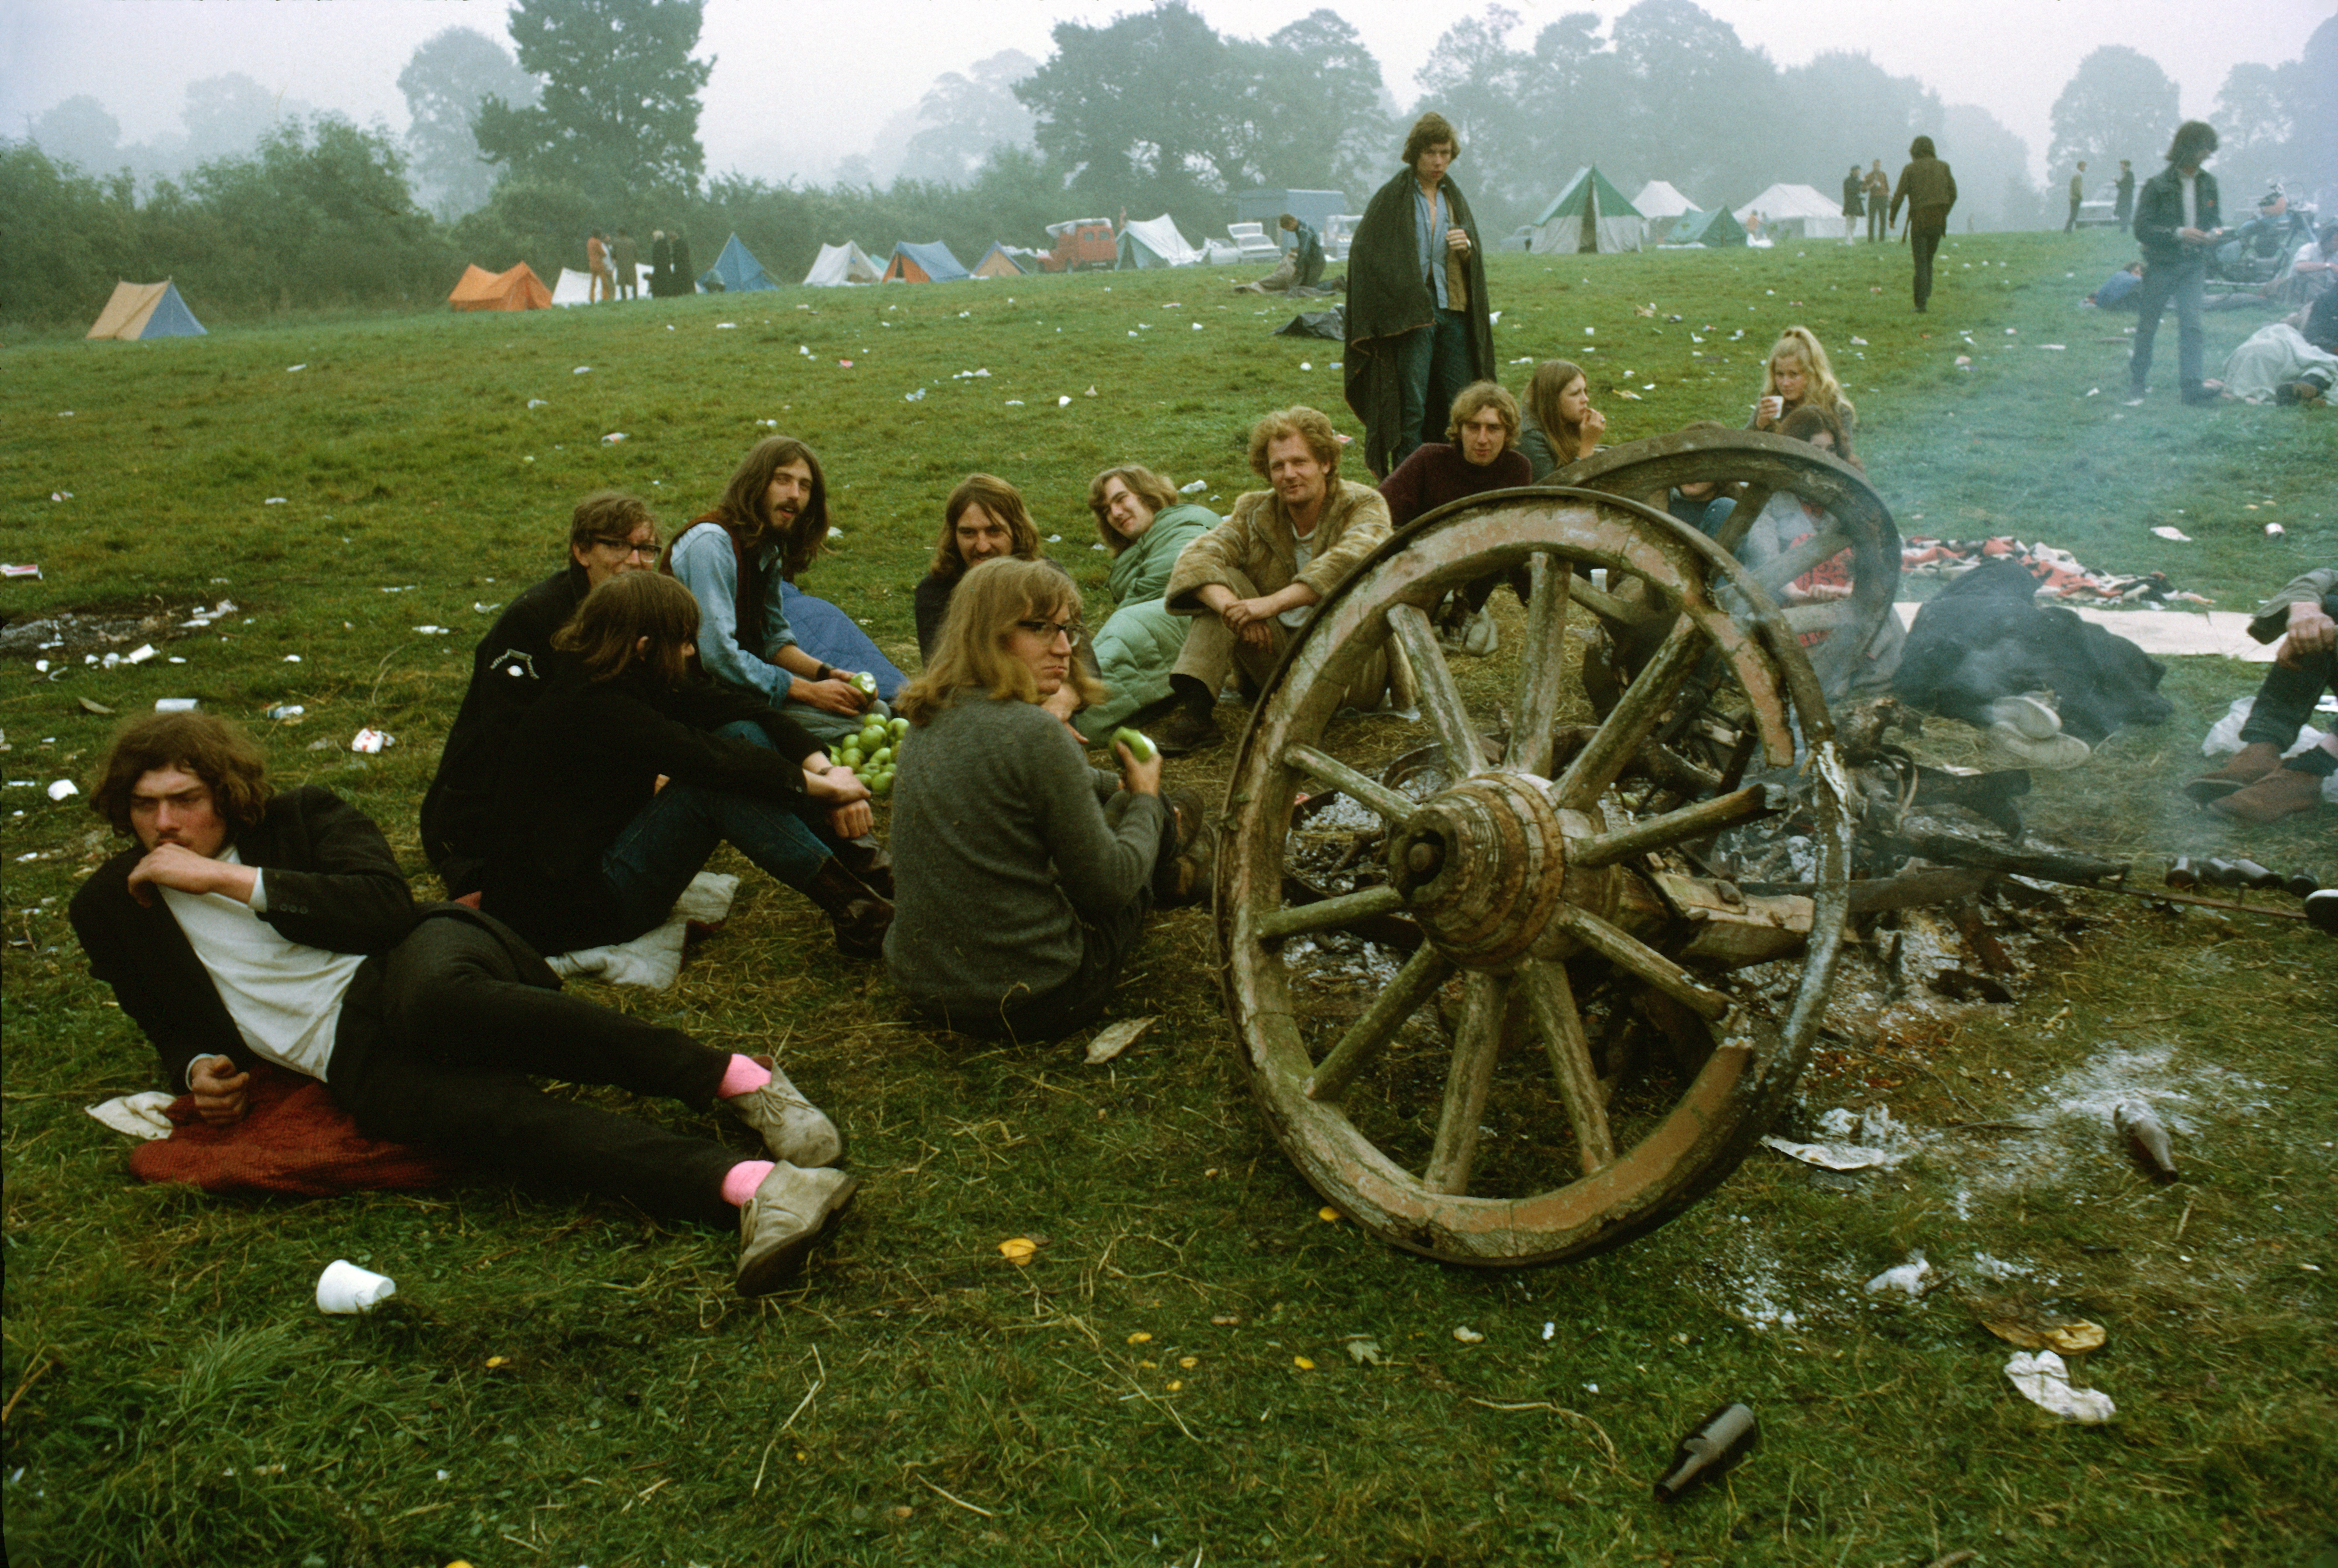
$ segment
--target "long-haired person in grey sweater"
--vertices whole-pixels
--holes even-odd
[[[1076,736],[1040,704],[1070,685],[1089,703],[1105,694],[1074,653],[1083,633],[1079,589],[1049,564],[1007,556],[968,569],[954,592],[934,657],[896,705],[910,722],[896,776],[892,827],[897,913],[884,948],[890,978],[921,1012],[953,1030],[990,1037],[1054,1041],[1099,1018],[1151,906],[1202,897],[1208,882],[1209,855],[1198,798],[1184,790],[1164,802],[1159,759],[1141,760],[1115,743],[1118,775],[1089,768]]]

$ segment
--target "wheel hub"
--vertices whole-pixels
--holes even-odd
[[[1426,800],[1390,835],[1387,861],[1392,884],[1408,898],[1409,909],[1429,939],[1455,962],[1473,969],[1506,971],[1534,946],[1566,889],[1567,819],[1582,814],[1557,810],[1538,781],[1513,774],[1482,774],[1470,777]]]

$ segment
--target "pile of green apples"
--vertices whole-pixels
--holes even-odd
[[[890,795],[899,750],[909,727],[908,719],[898,717],[888,719],[873,714],[867,716],[860,731],[843,741],[835,753],[834,760],[858,776],[876,797]]]

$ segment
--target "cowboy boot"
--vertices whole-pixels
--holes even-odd
[[[2281,767],[2281,747],[2271,741],[2255,741],[2248,744],[2222,768],[2193,780],[2184,787],[2184,793],[2194,801],[2205,805],[2252,785]]]
[[[2322,776],[2285,765],[2267,773],[2252,785],[2208,803],[2208,809],[2223,817],[2254,825],[2265,825],[2322,805]]]
[[[832,853],[843,867],[872,892],[889,901],[896,896],[889,854],[872,832],[851,839],[840,840],[832,846]]]

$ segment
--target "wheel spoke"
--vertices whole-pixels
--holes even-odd
[[[1524,966],[1520,975],[1533,1014],[1544,1035],[1547,1051],[1560,1088],[1585,1173],[1588,1174],[1614,1161],[1615,1149],[1606,1111],[1606,1094],[1593,1067],[1587,1041],[1564,966],[1557,962],[1536,960]]]
[[[1344,1033],[1304,1083],[1303,1092],[1311,1101],[1337,1100],[1355,1075],[1384,1051],[1400,1027],[1450,975],[1455,965],[1426,944],[1409,959],[1393,981]]]
[[[1405,906],[1405,896],[1393,887],[1376,887],[1323,899],[1313,903],[1273,910],[1261,918],[1255,930],[1259,940],[1272,940],[1345,926],[1370,916],[1392,913]]]
[[[1594,586],[1585,575],[1570,573],[1567,586],[1568,598],[1612,622],[1628,622],[1636,619],[1639,613],[1637,607],[1616,595]]]
[[[1419,704],[1436,730],[1456,779],[1487,770],[1483,747],[1427,615],[1415,606],[1399,603],[1387,612],[1388,625],[1411,663]]]
[[[1853,541],[1839,528],[1829,526],[1790,548],[1755,570],[1755,578],[1774,594],[1779,588],[1853,546]]]
[[[1677,964],[1611,924],[1572,905],[1561,904],[1554,913],[1555,922],[1612,963],[1708,1019],[1718,1019],[1731,1008],[1730,998],[1696,982]]]
[[[1509,1021],[1512,985],[1508,977],[1473,971],[1467,977],[1462,1018],[1456,1031],[1449,1074],[1433,1149],[1421,1181],[1430,1191],[1459,1195],[1466,1192],[1474,1161],[1480,1123],[1495,1065]]]
[[[1772,487],[1757,483],[1749,483],[1735,503],[1730,514],[1724,522],[1714,539],[1722,548],[1734,554],[1772,497]]]
[[[1552,755],[1553,730],[1560,701],[1566,620],[1573,572],[1570,564],[1538,552],[1528,563],[1530,590],[1524,645],[1518,673],[1508,762],[1515,770],[1539,777],[1547,775]]]
[[[1414,801],[1311,746],[1293,744],[1285,750],[1283,760],[1289,766],[1351,797],[1390,821],[1401,821],[1416,808]]]
[[[1577,809],[1586,809],[1621,772],[1653,731],[1665,709],[1704,655],[1709,640],[1692,620],[1685,615],[1675,622],[1665,642],[1581,751],[1571,760],[1554,790],[1560,806]]]
[[[1596,867],[1701,837],[1783,809],[1787,797],[1783,788],[1773,785],[1756,785],[1638,822],[1625,829],[1585,838],[1567,846],[1567,862],[1574,867]]]

